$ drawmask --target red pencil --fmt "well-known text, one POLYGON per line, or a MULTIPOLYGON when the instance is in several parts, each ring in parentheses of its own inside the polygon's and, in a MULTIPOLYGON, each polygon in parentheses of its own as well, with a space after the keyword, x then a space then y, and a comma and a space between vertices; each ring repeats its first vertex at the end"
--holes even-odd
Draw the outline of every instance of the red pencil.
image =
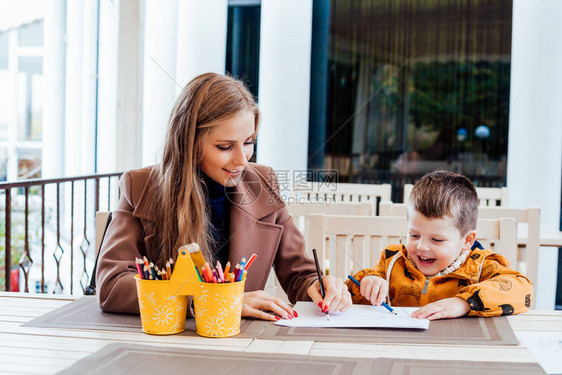
POLYGON ((245 266, 245 270, 248 270, 251 265, 256 258, 257 258, 257 254, 253 253, 249 260, 248 261, 245 266))

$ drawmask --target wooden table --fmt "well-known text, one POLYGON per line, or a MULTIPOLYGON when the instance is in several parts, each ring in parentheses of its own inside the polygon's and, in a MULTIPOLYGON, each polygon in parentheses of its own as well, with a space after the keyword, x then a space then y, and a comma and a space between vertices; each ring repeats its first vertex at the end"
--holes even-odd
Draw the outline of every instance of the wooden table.
MULTIPOLYGON (((212 339, 200 337, 174 336, 154 336, 138 332, 119 332, 29 327, 21 327, 22 324, 48 312, 68 304, 81 296, 67 296, 0 292, 0 364, 0 373, 52 374, 65 368, 112 342, 126 342, 162 346, 203 349, 327 356, 413 358, 443 360, 457 360, 477 359, 481 361, 538 362, 525 345, 509 346, 494 346, 399 344, 360 344, 329 342, 266 340, 240 338, 212 339)), ((508 318, 516 335, 533 335, 537 336, 557 334, 562 340, 562 311, 533 311, 508 318)))

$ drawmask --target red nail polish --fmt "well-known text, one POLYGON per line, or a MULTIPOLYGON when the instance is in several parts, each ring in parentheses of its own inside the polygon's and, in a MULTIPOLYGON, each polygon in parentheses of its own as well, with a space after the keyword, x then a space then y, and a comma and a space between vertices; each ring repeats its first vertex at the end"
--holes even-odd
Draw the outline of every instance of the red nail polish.
POLYGON ((319 302, 318 305, 320 309, 323 309, 323 305, 322 302, 319 302))
POLYGON ((294 317, 298 317, 298 315, 296 311, 293 311, 293 313, 294 317))
POLYGON ((277 316, 275 316, 276 321, 277 320, 280 320, 281 318, 277 316))
POLYGON ((288 314, 288 319, 293 319, 293 316, 290 314, 288 314))
POLYGON ((325 305, 322 311, 323 313, 324 311, 324 313, 328 311, 329 307, 329 306, 326 305, 326 307, 325 305))

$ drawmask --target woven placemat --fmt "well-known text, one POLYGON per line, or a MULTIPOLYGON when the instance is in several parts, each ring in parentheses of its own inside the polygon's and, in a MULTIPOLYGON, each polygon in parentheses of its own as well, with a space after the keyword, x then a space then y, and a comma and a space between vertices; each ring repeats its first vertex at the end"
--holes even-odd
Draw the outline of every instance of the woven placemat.
POLYGON ((307 356, 274 353, 270 354, 212 350, 202 350, 168 347, 151 346, 125 343, 112 343, 78 361, 60 373, 65 374, 98 374, 102 375, 113 374, 218 374, 231 373, 249 375, 274 375, 299 374, 316 375, 355 375, 371 373, 375 360, 371 359, 307 356))
MULTIPOLYGON (((68 304, 36 318, 22 325, 24 326, 35 327, 73 329, 130 332, 142 332, 141 320, 139 314, 129 314, 107 313, 100 310, 96 296, 85 296, 68 304)), ((267 322, 256 320, 243 319, 241 322, 241 331, 237 338, 256 338, 267 324, 267 322)), ((196 331, 195 319, 186 319, 186 330, 178 335, 197 336, 196 331)))
POLYGON ((333 342, 376 343, 380 344, 389 343, 462 345, 518 345, 518 341, 506 317, 485 318, 465 317, 464 318, 448 319, 432 321, 427 330, 405 329, 357 328, 321 328, 287 327, 269 324, 261 332, 257 338, 261 339, 292 340, 304 341, 333 342))
POLYGON ((311 375, 343 375, 370 374, 417 375, 452 374, 507 375, 544 375, 545 373, 537 363, 490 362, 435 360, 424 360, 389 358, 372 359, 298 355, 271 353, 254 353, 216 350, 203 350, 143 345, 124 343, 112 343, 78 361, 59 374, 154 374, 163 373, 167 374, 186 373, 200 374, 233 372, 248 375, 304 374, 311 375))

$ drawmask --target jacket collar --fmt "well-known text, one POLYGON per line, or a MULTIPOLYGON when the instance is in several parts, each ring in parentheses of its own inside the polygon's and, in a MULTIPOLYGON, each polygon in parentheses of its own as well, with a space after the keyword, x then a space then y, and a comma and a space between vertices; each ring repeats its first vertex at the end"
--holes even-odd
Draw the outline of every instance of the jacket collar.
MULTIPOLYGON (((484 259, 489 255, 493 253, 493 251, 488 249, 484 249, 478 241, 475 241, 475 243, 472 247, 470 252, 459 268, 454 271, 442 277, 453 277, 461 279, 473 279, 475 275, 479 275, 484 259)), ((421 273, 409 259, 405 245, 402 245, 401 251, 403 260, 405 266, 412 270, 427 278, 428 277, 421 273)))
MULTIPOLYGON (((243 173, 241 180, 235 187, 227 192, 227 198, 232 203, 232 207, 236 207, 242 210, 257 220, 259 220, 273 213, 283 207, 284 203, 279 195, 275 190, 276 182, 274 174, 266 175, 261 171, 253 163, 248 163, 243 173)), ((136 205, 133 211, 133 216, 143 219, 150 222, 155 222, 155 216, 150 208, 150 204, 156 197, 156 183, 151 176, 150 171, 157 167, 149 168, 144 176, 144 187, 136 205)))

